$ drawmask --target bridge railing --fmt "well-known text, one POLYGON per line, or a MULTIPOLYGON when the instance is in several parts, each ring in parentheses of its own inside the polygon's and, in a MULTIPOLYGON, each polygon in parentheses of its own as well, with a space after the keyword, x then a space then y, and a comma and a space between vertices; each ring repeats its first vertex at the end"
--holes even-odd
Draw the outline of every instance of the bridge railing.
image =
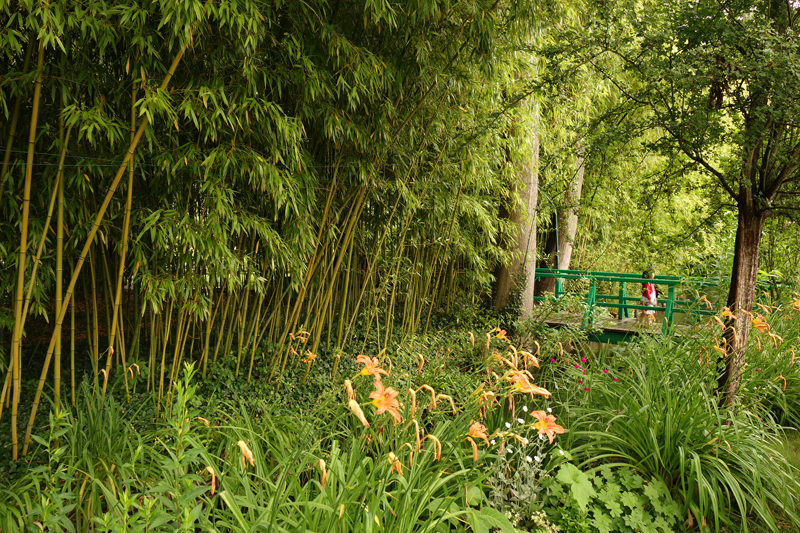
POLYGON ((690 314, 697 318, 703 315, 713 315, 714 311, 699 308, 695 300, 676 300, 676 286, 681 285, 691 285, 699 288, 718 285, 720 281, 683 278, 675 276, 656 275, 654 278, 646 280, 640 274, 550 269, 536 269, 536 278, 555 278, 555 292, 552 297, 533 297, 537 302, 552 298, 558 299, 567 294, 576 294, 583 297, 583 294, 565 292, 563 288, 563 280, 589 279, 589 289, 585 296, 587 310, 582 319, 582 326, 590 325, 594 320, 594 307, 617 308, 619 319, 628 318, 631 310, 642 310, 663 311, 662 333, 666 334, 673 322, 676 313, 690 314), (642 296, 627 296, 627 284, 636 284, 638 290, 643 282, 647 282, 662 286, 667 286, 667 297, 660 296, 658 300, 666 302, 664 306, 646 306, 631 302, 639 302, 642 296), (598 281, 617 283, 619 288, 617 295, 597 293, 598 281))

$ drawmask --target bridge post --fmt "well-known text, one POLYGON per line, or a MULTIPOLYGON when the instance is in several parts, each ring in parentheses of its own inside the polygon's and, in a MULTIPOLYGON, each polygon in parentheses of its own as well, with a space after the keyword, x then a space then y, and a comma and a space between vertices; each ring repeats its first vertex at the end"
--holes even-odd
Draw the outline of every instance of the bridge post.
POLYGON ((668 298, 667 300, 662 328, 662 335, 665 335, 672 324, 673 318, 673 314, 675 299, 675 285, 670 285, 668 289, 668 298))
POLYGON ((591 278, 589 291, 587 297, 587 309, 583 319, 582 328, 593 323, 594 308, 596 299, 596 282, 595 278, 591 278))
POLYGON ((625 283, 624 281, 620 282, 619 297, 619 301, 620 305, 618 313, 618 319, 629 318, 629 311, 627 306, 625 283))

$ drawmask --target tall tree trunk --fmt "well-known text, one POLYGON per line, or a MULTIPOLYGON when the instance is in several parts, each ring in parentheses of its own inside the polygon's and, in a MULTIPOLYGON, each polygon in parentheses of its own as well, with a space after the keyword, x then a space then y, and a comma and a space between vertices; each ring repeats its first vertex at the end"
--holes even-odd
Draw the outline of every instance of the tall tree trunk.
POLYGON ((724 336, 726 343, 726 355, 717 359, 721 373, 718 379, 717 391, 720 407, 733 407, 740 380, 751 318, 748 313, 752 310, 759 263, 759 254, 765 213, 757 208, 752 194, 752 190, 743 186, 740 190, 738 221, 731 281, 727 304, 736 316, 735 320, 729 320, 724 336))
MULTIPOLYGON (((585 169, 585 157, 583 147, 579 145, 575 160, 575 172, 566 193, 564 205, 552 216, 551 225, 547 233, 544 258, 540 262, 540 267, 569 270, 578 221, 578 213, 580 206, 585 169)), ((553 293, 555 289, 555 278, 543 278, 536 286, 536 297, 548 292, 553 293)))
POLYGON ((495 273, 496 279, 494 291, 494 306, 498 310, 506 306, 510 296, 518 287, 522 287, 521 300, 521 318, 527 318, 532 310, 536 262, 536 239, 537 233, 536 222, 538 195, 539 126, 538 108, 531 113, 530 127, 523 129, 524 133, 530 136, 530 148, 516 165, 519 171, 521 189, 519 190, 520 202, 510 213, 502 207, 501 217, 506 218, 517 226, 518 231, 514 245, 512 261, 510 265, 499 265, 495 273))

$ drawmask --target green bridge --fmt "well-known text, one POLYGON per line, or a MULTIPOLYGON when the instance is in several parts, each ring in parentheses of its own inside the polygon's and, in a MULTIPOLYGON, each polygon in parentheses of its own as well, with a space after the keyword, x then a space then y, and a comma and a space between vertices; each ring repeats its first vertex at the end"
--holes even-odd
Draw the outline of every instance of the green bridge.
POLYGON ((536 272, 536 279, 555 278, 555 294, 533 298, 537 301, 552 300, 560 301, 566 295, 579 296, 586 306, 582 316, 563 313, 558 313, 544 321, 551 327, 577 326, 603 332, 590 335, 591 341, 616 343, 641 334, 676 334, 675 317, 679 314, 688 315, 684 322, 693 323, 705 316, 715 315, 715 311, 702 307, 697 299, 676 299, 676 287, 700 289, 719 287, 720 279, 685 278, 674 276, 657 275, 652 279, 643 279, 642 274, 550 269, 538 268, 536 272), (658 298, 659 306, 645 306, 640 304, 642 282, 654 283, 659 290, 658 298), (664 314, 659 326, 643 324, 631 318, 634 310, 651 310, 664 314), (589 285, 588 291, 584 293, 568 292, 564 291, 564 280, 587 280, 589 285), (616 318, 600 320, 595 317, 597 308, 610 308, 618 310, 616 318), (598 293, 598 281, 606 288, 616 288, 616 294, 598 293), (666 286, 666 295, 660 292, 666 286))

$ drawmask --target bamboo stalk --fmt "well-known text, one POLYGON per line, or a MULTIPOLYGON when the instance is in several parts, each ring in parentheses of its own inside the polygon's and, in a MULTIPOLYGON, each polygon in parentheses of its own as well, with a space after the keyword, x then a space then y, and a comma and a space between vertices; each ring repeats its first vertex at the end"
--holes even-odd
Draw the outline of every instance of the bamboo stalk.
MULTIPOLYGON (((33 263, 32 273, 29 281, 24 303, 21 317, 22 323, 20 329, 24 331, 25 324, 28 314, 29 305, 32 295, 32 291, 45 241, 57 195, 58 186, 60 182, 60 173, 57 173, 46 220, 42 234, 33 263)), ((10 356, 9 366, 7 370, 7 379, 10 380, 13 373, 14 365, 13 358, 10 356)), ((60 162, 60 168, 63 168, 64 154, 62 150, 60 162)), ((9 407, 11 398, 10 393, 8 397, 9 407)), ((0 402, 5 397, 0 395, 0 402)), ((0 420, 2 413, 2 409, 0 409, 0 420)))
POLYGON ((92 337, 92 341, 95 351, 93 357, 93 362, 95 374, 97 374, 100 361, 99 342, 99 311, 97 301, 96 280, 95 255, 94 250, 96 245, 92 244, 89 253, 89 259, 91 279, 91 288, 92 306, 93 314, 92 318, 93 322, 92 337))
POLYGON ((71 403, 74 408, 75 406, 75 301, 74 299, 70 302, 71 316, 71 322, 70 353, 71 383, 71 403))
MULTIPOLYGON (((10 161, 10 157, 16 132, 17 125, 20 114, 21 103, 23 99, 23 91, 20 90, 15 102, 9 129, 9 136, 6 143, 6 149, 3 160, 2 166, 0 169, 0 203, 2 200, 8 167, 10 161)), ((27 75, 33 48, 33 34, 29 35, 29 44, 26 51, 22 72, 23 78, 27 75)))
MULTIPOLYGON (((349 246, 355 233, 355 224, 360 218, 366 196, 368 187, 364 185, 361 189, 356 200, 356 204, 350 212, 348 223, 344 233, 340 241, 340 251, 336 259, 331 276, 334 279, 342 263, 349 250, 349 246)), ((332 296, 333 288, 333 283, 329 283, 327 287, 325 295, 323 299, 323 305, 326 305, 332 296)), ((315 344, 319 341, 317 337, 315 344)))
MULTIPOLYGON (((72 297, 74 286, 90 248, 91 244, 104 217, 107 208, 119 182, 148 123, 148 116, 146 113, 129 148, 96 216, 77 264, 65 296, 61 313, 57 318, 56 323, 57 327, 64 322, 66 306, 72 297)), ((26 431, 23 455, 27 452, 31 432, 52 355, 54 350, 55 336, 52 336, 40 378, 26 431)), ((180 47, 160 87, 162 91, 166 88, 176 69, 184 52, 184 47, 180 47)))
POLYGON ((171 412, 172 399, 174 389, 173 385, 179 374, 179 367, 186 341, 189 336, 189 326, 192 321, 191 313, 187 311, 184 306, 179 312, 178 323, 178 327, 176 331, 175 349, 172 362, 165 407, 167 413, 171 412))
MULTIPOLYGON (((235 376, 239 377, 241 358, 244 341, 246 326, 250 292, 247 288, 247 281, 245 281, 244 292, 245 292, 243 309, 241 309, 237 315, 239 319, 237 357, 235 376)), ((249 271, 245 274, 249 279, 249 271)))
MULTIPOLYGON (((460 184, 449 227, 447 235, 447 239, 444 252, 445 258, 449 249, 453 226, 459 207, 462 190, 462 186, 460 184)), ((429 308, 423 335, 426 334, 428 329, 431 314, 433 307, 433 299, 429 308)), ((434 297, 438 289, 439 281, 441 277, 442 270, 444 269, 444 261, 439 271, 433 293, 434 297)), ((414 327, 415 331, 418 323, 414 327)), ((435 266, 435 260, 432 264, 435 266)))
POLYGON ((91 321, 90 314, 90 310, 87 284, 85 276, 82 279, 82 290, 84 301, 84 324, 86 328, 86 334, 87 344, 89 347, 89 352, 93 365, 93 370, 96 374, 97 369, 96 368, 94 355, 95 351, 94 347, 92 344, 92 338, 90 326, 91 321))
POLYGON ((226 299, 226 303, 217 337, 213 361, 213 365, 217 362, 217 357, 221 342, 223 338, 224 331, 224 327, 227 319, 228 310, 230 305, 231 299, 231 295, 229 291, 226 299))
MULTIPOLYGON (((66 144, 62 144, 62 147, 60 151, 59 166, 54 182, 47 214, 42 233, 32 265, 32 270, 26 293, 22 314, 22 328, 24 329, 25 324, 28 314, 33 289, 38 271, 41 256, 43 252, 46 239, 50 226, 53 211, 56 204, 60 184, 63 180, 63 170, 66 148, 66 144)), ((66 138, 68 144, 71 128, 69 128, 66 138)))
MULTIPOLYGON (((58 203, 56 227, 57 242, 56 247, 56 304, 55 311, 56 315, 60 314, 62 305, 63 283, 63 225, 64 203, 63 164, 67 144, 69 140, 69 131, 65 139, 63 131, 63 112, 59 117, 59 128, 62 145, 58 171, 56 176, 58 196, 58 203)), ((61 380, 61 327, 56 327, 54 334, 57 338, 54 352, 54 400, 55 408, 58 409, 60 404, 61 380)), ((47 231, 47 223, 44 231, 47 231)))
POLYGON ((334 169, 334 178, 329 189, 315 244, 315 248, 310 261, 302 284, 295 300, 294 307, 290 315, 287 307, 287 319, 276 350, 269 378, 271 380, 277 364, 281 362, 280 355, 282 353, 284 344, 298 317, 305 297, 305 292, 316 266, 320 243, 324 234, 324 230, 333 200, 334 192, 338 189, 337 182, 339 174, 339 170, 343 155, 341 153, 334 169))
POLYGON ((352 259, 354 246, 351 242, 349 253, 347 267, 341 301, 337 327, 337 335, 336 352, 340 351, 342 347, 342 340, 344 321, 347 305, 347 301, 349 293, 350 281, 352 265, 352 259))
POLYGON ((206 331, 203 352, 201 356, 203 371, 202 370, 204 376, 206 375, 207 369, 208 356, 210 351, 210 337, 215 319, 221 305, 222 299, 224 295, 224 291, 220 291, 220 294, 218 298, 212 314, 206 322, 206 331))
POLYGON ((32 112, 28 143, 28 150, 23 195, 23 203, 17 283, 15 306, 14 327, 11 346, 10 359, 14 363, 12 376, 13 390, 11 422, 12 442, 12 460, 17 460, 19 453, 18 446, 17 421, 21 387, 21 347, 22 325, 22 306, 26 261, 29 211, 34 152, 43 73, 42 69, 45 49, 44 44, 40 40, 39 45, 37 64, 37 75, 32 106, 32 112))
MULTIPOLYGON (((169 340, 169 336, 171 325, 172 314, 174 306, 174 300, 171 299, 169 309, 165 318, 163 319, 164 323, 162 335, 162 352, 160 368, 158 392, 156 411, 156 417, 158 416, 160 409, 161 401, 163 394, 163 388, 165 365, 165 361, 166 351, 169 340)), ((182 317, 182 313, 179 311, 179 328, 180 326, 182 317)))
POLYGON ((4 380, 2 391, 0 394, 0 419, 2 419, 3 408, 7 405, 8 401, 5 399, 10 396, 10 392, 9 387, 11 383, 12 376, 12 372, 8 371, 10 372, 6 372, 6 376, 4 380))
MULTIPOLYGON (((379 242, 376 247, 366 273, 362 281, 361 290, 359 296, 354 303, 354 310, 351 315, 346 332, 339 346, 341 348, 345 344, 354 325, 360 307, 374 271, 377 265, 378 252, 382 247, 384 242, 388 235, 391 224, 399 204, 401 196, 397 195, 394 205, 385 226, 379 242)), ((410 218, 407 218, 406 225, 410 224, 410 218)))
POLYGON ((150 342, 148 364, 149 369, 147 389, 148 392, 154 391, 155 385, 155 381, 154 377, 157 346, 158 339, 159 323, 161 319, 160 314, 157 318, 154 310, 151 306, 150 313, 151 318, 150 323, 150 342))
POLYGON ((250 334, 248 336, 248 343, 252 345, 250 362, 248 372, 248 376, 247 380, 249 384, 252 371, 255 349, 255 339, 258 333, 258 330, 262 321, 261 310, 264 299, 264 294, 259 295, 259 300, 254 317, 251 321, 252 325, 250 334))
MULTIPOLYGON (((108 341, 109 347, 109 352, 106 363, 103 387, 103 392, 106 392, 111 364, 111 359, 114 351, 113 347, 116 335, 116 331, 119 313, 122 291, 122 286, 130 223, 134 171, 133 154, 129 162, 128 182, 122 234, 122 242, 113 308, 113 313, 111 329, 108 341)), ((130 135, 132 144, 135 134, 135 110, 136 86, 134 81, 132 92, 131 119, 130 135)), ((123 372, 125 379, 126 398, 130 399, 130 397, 125 369, 124 352, 123 355, 123 372)))

